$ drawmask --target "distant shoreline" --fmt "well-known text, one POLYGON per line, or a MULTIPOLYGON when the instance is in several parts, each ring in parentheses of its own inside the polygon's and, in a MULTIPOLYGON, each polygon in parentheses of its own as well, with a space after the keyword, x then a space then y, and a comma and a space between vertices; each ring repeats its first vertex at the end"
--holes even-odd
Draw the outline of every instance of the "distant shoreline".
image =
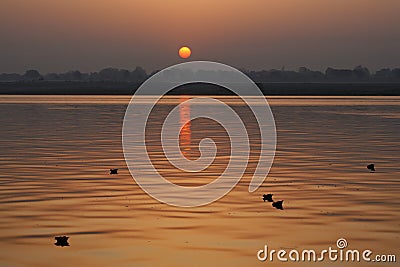
MULTIPOLYGON (((132 95, 140 85, 140 83, 130 82, 93 82, 37 81, 35 82, 0 82, 0 94, 5 95, 132 95)), ((313 95, 316 96, 400 96, 400 83, 364 83, 360 82, 356 83, 283 83, 279 82, 275 83, 257 83, 265 96, 271 95, 294 96, 300 95, 309 96, 313 95)), ((189 84, 174 89, 168 94, 175 95, 233 95, 227 89, 208 84, 189 84)))

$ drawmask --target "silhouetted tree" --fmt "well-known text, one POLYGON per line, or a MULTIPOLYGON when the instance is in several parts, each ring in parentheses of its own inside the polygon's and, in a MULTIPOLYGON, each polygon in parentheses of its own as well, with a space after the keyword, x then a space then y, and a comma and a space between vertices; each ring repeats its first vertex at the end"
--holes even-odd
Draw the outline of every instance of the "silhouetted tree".
POLYGON ((130 77, 132 81, 138 82, 142 82, 147 79, 147 75, 146 71, 142 68, 141 67, 137 67, 130 73, 130 77))
POLYGON ((99 73, 101 80, 106 81, 115 81, 118 74, 119 70, 114 68, 104 68, 106 69, 102 69, 99 73))
POLYGON ((60 75, 62 80, 71 81, 78 81, 82 80, 82 73, 79 71, 69 71, 65 73, 60 75))
POLYGON ((300 75, 302 80, 305 81, 310 82, 323 81, 325 78, 324 74, 322 72, 318 71, 313 71, 305 67, 300 67, 298 71, 298 72, 300 75))
POLYGON ((354 76, 360 81, 366 81, 370 79, 370 71, 366 68, 360 65, 356 67, 355 67, 353 71, 354 76))
POLYGON ((390 68, 384 68, 377 71, 376 72, 373 76, 374 80, 379 81, 391 81, 392 79, 392 72, 390 68))
POLYGON ((120 81, 130 81, 130 72, 128 70, 124 69, 120 69, 117 75, 117 80, 120 81))
POLYGON ((21 77, 25 80, 30 81, 34 81, 43 80, 43 76, 36 70, 27 70, 23 76, 21 77))
POLYGON ((353 71, 348 69, 336 69, 328 67, 325 73, 327 80, 332 81, 339 81, 341 82, 346 81, 346 82, 350 81, 354 78, 353 73, 353 71))

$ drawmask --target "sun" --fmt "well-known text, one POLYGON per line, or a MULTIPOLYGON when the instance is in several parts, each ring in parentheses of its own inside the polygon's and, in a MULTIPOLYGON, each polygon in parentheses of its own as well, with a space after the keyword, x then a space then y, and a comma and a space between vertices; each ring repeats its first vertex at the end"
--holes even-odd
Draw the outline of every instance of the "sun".
POLYGON ((179 51, 179 55, 180 57, 185 59, 190 57, 191 53, 191 49, 189 47, 185 46, 184 46, 180 48, 179 51))

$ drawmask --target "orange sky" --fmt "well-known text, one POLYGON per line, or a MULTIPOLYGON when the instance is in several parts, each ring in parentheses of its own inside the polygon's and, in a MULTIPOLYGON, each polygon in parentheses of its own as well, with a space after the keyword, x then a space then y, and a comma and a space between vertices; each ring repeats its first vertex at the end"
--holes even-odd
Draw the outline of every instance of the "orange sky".
POLYGON ((248 69, 279 68, 283 66, 292 69, 302 66, 323 70, 326 66, 351 67, 360 64, 373 68, 400 66, 400 0, 230 0, 168 0, 0 0, 0 72, 21 72, 28 68, 35 68, 43 72, 72 70, 93 71, 109 66, 129 69, 139 65, 150 71, 168 66, 181 61, 176 52, 182 44, 192 48, 192 60, 213 60, 248 69))

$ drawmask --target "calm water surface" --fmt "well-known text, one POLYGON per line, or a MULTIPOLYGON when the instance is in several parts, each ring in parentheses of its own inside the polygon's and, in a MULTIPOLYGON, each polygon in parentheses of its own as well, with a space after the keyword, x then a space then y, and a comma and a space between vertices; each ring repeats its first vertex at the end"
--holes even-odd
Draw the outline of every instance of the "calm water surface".
MULTIPOLYGON (((400 97, 274 97, 269 100, 276 121, 278 142, 275 161, 268 177, 261 188, 252 194, 247 191, 257 153, 251 155, 249 167, 238 186, 224 198, 206 206, 188 209, 173 207, 158 202, 147 195, 135 184, 125 164, 121 143, 121 130, 124 113, 130 97, 102 96, 0 96, 0 189, 0 266, 268 266, 284 266, 278 262, 259 262, 255 255, 266 243, 272 249, 309 249, 322 250, 335 245, 338 238, 346 238, 351 249, 371 249, 377 254, 396 254, 400 261, 400 159, 400 97), (284 199, 285 210, 280 212, 261 200, 262 194, 272 192, 276 199, 284 199), (69 235, 71 246, 62 248, 53 245, 55 235, 69 235), (378 171, 370 174, 365 166, 374 162, 378 171), (119 168, 119 175, 109 175, 108 168, 119 168)), ((147 137, 152 160, 165 176, 177 183, 198 185, 210 182, 225 168, 230 149, 226 134, 219 125, 200 119, 185 127, 181 137, 182 152, 190 159, 200 156, 196 145, 203 137, 212 137, 218 145, 218 155, 214 166, 201 175, 190 177, 185 173, 173 170, 160 153, 159 134, 157 130, 162 122, 162 117, 183 99, 178 97, 167 97, 157 107, 158 111, 147 137)), ((246 115, 248 111, 237 98, 221 97, 240 113, 246 115)), ((296 266, 346 266, 351 264, 324 262, 320 263, 297 263, 296 266)), ((375 264, 371 263, 367 266, 395 266, 399 264, 375 264)), ((251 139, 258 141, 255 127, 251 139)), ((214 108, 204 99, 205 108, 214 108)), ((251 131, 254 124, 248 122, 251 131)), ((189 106, 183 113, 191 111, 189 106)), ((360 263, 353 266, 364 266, 360 263)))

